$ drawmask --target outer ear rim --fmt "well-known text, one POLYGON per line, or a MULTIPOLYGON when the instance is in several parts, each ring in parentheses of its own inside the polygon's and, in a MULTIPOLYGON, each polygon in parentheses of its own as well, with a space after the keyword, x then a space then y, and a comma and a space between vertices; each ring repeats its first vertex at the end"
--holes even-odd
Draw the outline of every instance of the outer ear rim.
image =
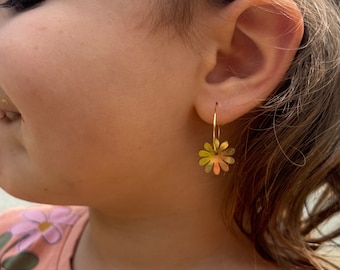
MULTIPOLYGON (((229 123, 239 118, 264 102, 267 97, 271 94, 282 81, 293 60, 301 42, 303 35, 303 18, 300 10, 293 0, 284 0, 278 7, 274 1, 266 0, 240 0, 235 2, 237 5, 228 10, 228 5, 225 9, 226 14, 219 22, 225 25, 225 29, 234 29, 241 29, 256 45, 259 51, 264 54, 264 58, 265 64, 251 76, 245 77, 230 77, 218 83, 212 83, 206 82, 196 94, 194 104, 199 117, 204 121, 211 124, 216 103, 217 103, 218 124, 221 125, 229 123), (251 27, 242 21, 242 16, 251 10, 257 9, 258 10, 262 7, 268 7, 269 5, 281 12, 276 14, 279 20, 290 20, 282 23, 290 23, 291 31, 287 31, 287 35, 291 35, 286 39, 282 38, 282 33, 273 31, 268 39, 274 42, 271 47, 265 46, 261 43, 261 39, 260 32, 252 31, 251 27), (229 25, 234 22, 233 28, 229 25)), ((233 32, 228 32, 225 38, 220 38, 217 42, 214 40, 216 56, 220 50, 232 52, 231 43, 233 32)), ((217 63, 217 59, 206 59, 206 63, 217 63)), ((224 28, 220 25, 214 25, 220 29, 224 28)), ((212 53, 209 57, 214 57, 212 53)))

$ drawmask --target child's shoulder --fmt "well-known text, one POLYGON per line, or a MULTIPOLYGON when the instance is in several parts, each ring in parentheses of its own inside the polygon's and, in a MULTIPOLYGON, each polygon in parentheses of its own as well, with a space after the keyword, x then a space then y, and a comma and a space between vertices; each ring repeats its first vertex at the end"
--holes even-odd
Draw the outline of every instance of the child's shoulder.
POLYGON ((0 267, 7 270, 16 269, 25 269, 19 267, 31 265, 28 269, 42 269, 46 270, 63 269, 68 269, 70 266, 70 260, 79 238, 88 220, 88 211, 86 207, 72 206, 62 206, 38 205, 37 206, 21 207, 8 210, 0 214, 0 267))

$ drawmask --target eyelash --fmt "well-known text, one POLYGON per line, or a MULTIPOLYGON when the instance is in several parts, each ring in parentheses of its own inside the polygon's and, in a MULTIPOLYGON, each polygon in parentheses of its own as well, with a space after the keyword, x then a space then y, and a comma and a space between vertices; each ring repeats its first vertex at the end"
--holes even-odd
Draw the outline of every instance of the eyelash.
POLYGON ((16 10, 17 11, 24 11, 28 9, 30 9, 37 5, 41 3, 46 0, 7 0, 5 3, 1 4, 0 3, 0 7, 8 8, 12 8, 16 10))

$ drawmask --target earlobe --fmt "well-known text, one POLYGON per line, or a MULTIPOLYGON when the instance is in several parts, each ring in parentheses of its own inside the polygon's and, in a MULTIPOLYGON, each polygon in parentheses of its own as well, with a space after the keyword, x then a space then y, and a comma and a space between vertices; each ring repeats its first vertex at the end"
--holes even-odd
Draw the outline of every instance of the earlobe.
POLYGON ((264 101, 275 89, 284 77, 297 51, 303 35, 303 22, 301 13, 293 0, 284 0, 278 4, 270 0, 236 0, 234 4, 224 7, 225 15, 221 16, 219 20, 212 20, 209 29, 220 29, 212 35, 214 52, 206 55, 211 59, 204 59, 205 63, 213 63, 205 68, 205 85, 197 92, 195 104, 198 114, 205 121, 211 124, 211 116, 217 101, 219 105, 219 124, 225 124, 239 118, 264 101))

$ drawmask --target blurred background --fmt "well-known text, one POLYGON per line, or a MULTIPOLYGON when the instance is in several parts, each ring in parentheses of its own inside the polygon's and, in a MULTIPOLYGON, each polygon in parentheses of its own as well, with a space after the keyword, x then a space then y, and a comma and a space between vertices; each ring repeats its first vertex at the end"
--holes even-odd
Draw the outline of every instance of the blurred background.
POLYGON ((2 212, 8 208, 15 207, 15 206, 32 205, 32 203, 17 199, 11 196, 6 193, 1 189, 0 190, 0 212, 2 212))

